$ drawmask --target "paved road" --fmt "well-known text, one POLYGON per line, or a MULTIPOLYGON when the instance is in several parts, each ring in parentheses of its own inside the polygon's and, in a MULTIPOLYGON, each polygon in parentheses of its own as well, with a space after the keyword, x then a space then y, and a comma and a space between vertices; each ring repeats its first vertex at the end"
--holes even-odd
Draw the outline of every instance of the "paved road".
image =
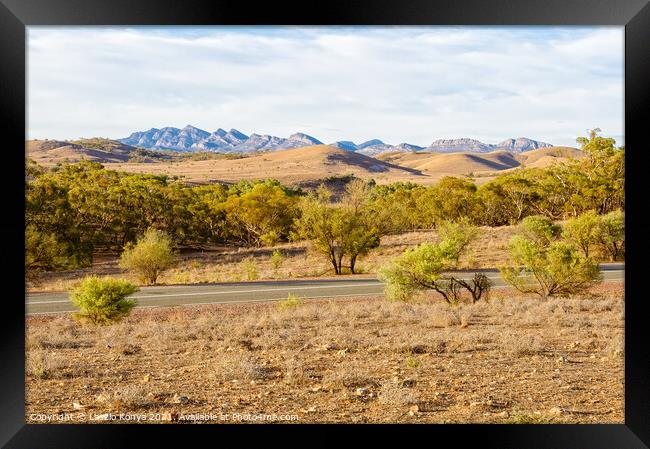
MULTIPOLYGON (((367 277, 336 279, 270 281, 174 286, 143 287, 130 298, 137 299, 137 307, 141 308, 171 306, 271 301, 285 299, 289 293, 305 299, 328 298, 375 295, 383 295, 383 284, 377 279, 367 277)), ((45 293, 31 293, 26 296, 26 314, 30 315, 59 313, 75 311, 75 307, 70 301, 66 292, 47 292, 45 293)), ((624 264, 605 264, 600 266, 605 280, 622 280, 624 276, 624 264)), ((506 286, 496 270, 481 270, 491 278, 497 288, 506 286)), ((474 271, 458 272, 460 278, 472 278, 474 271)))

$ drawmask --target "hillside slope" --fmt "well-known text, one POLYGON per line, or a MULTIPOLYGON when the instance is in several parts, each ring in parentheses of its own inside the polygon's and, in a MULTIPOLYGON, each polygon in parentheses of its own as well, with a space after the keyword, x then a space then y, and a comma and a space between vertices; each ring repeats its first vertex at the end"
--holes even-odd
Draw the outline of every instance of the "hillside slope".
POLYGON ((426 152, 410 153, 394 152, 376 156, 377 159, 418 170, 431 177, 479 175, 482 179, 477 182, 485 182, 491 176, 521 167, 545 167, 575 158, 583 157, 583 152, 571 147, 545 147, 517 154, 502 150, 479 154, 467 152, 445 153, 432 153, 426 152))
POLYGON ((50 166, 65 162, 78 162, 83 160, 102 163, 119 162, 123 162, 128 160, 131 154, 136 148, 124 144, 120 142, 106 139, 85 139, 77 141, 37 140, 31 140, 26 142, 26 156, 36 161, 39 165, 50 166))
POLYGON ((417 170, 348 151, 329 145, 315 145, 299 148, 259 153, 243 159, 191 161, 151 164, 123 163, 107 164, 108 168, 140 173, 150 173, 153 169, 157 173, 182 176, 188 181, 199 182, 235 182, 242 179, 274 178, 289 184, 296 184, 331 177, 351 174, 364 179, 374 178, 378 182, 409 181, 425 183, 429 180, 417 170))

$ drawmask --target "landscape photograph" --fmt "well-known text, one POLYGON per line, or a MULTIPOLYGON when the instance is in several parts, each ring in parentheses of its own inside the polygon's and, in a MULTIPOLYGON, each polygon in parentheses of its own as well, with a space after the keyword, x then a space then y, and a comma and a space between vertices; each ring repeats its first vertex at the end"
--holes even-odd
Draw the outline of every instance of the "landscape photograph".
POLYGON ((27 114, 25 154, 25 421, 31 424, 244 424, 248 423, 577 424, 625 423, 625 240, 624 27, 607 26, 27 26, 27 114))

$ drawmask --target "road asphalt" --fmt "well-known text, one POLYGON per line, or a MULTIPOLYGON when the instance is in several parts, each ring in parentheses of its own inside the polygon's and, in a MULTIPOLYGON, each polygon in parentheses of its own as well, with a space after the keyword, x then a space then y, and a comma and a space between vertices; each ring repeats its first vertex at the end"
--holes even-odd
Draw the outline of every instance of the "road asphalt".
MULTIPOLYGON (((285 299, 290 293, 303 299, 336 298, 360 296, 374 296, 383 295, 383 284, 374 277, 348 278, 337 279, 258 281, 231 283, 182 285, 143 287, 131 297, 137 301, 137 308, 180 306, 227 303, 261 302, 285 299)), ((67 292, 44 292, 40 293, 27 293, 26 298, 26 314, 31 315, 64 313, 76 311, 76 307, 70 302, 67 292)), ((624 280, 624 264, 601 264, 600 268, 605 281, 624 280)), ((499 270, 477 270, 485 273, 493 282, 496 289, 507 286, 497 271, 499 270)), ((461 279, 470 279, 476 271, 461 271, 456 273, 461 279)))

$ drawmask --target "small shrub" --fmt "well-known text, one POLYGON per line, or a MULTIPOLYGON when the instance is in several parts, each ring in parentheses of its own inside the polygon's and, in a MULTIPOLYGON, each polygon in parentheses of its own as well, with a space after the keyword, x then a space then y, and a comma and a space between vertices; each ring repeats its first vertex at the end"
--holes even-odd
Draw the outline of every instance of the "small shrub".
POLYGON ((289 293, 286 299, 279 301, 277 305, 278 309, 283 310, 293 309, 303 304, 303 301, 298 297, 291 293, 289 293))
POLYGON ((405 361, 406 366, 409 368, 415 368, 419 367, 421 363, 420 362, 418 359, 411 356, 409 356, 405 361))
POLYGON ((132 384, 119 388, 113 392, 114 405, 131 409, 146 407, 153 403, 144 387, 137 385, 132 384))
POLYGON ((268 367, 262 366, 252 357, 248 353, 232 351, 221 354, 214 364, 216 378, 223 381, 262 380, 270 379, 274 377, 274 373, 272 369, 268 367))
POLYGON ((598 265, 591 259, 579 254, 576 247, 563 241, 554 241, 545 245, 535 240, 519 235, 513 237, 510 242, 511 265, 500 267, 501 275, 505 281, 523 293, 535 293, 545 299, 551 296, 575 294, 583 292, 602 280, 598 265))
POLYGON ((379 279, 385 283, 385 295, 390 300, 399 300, 404 301, 412 299, 416 293, 431 289, 440 294, 451 305, 456 304, 459 297, 458 285, 443 275, 443 271, 456 269, 460 257, 469 244, 478 235, 476 229, 465 225, 450 224, 440 227, 440 240, 436 243, 423 243, 413 248, 405 250, 402 254, 383 265, 378 272, 379 279))
POLYGON ((144 235, 138 240, 136 244, 128 243, 120 259, 120 267, 134 272, 139 278, 141 282, 154 285, 160 273, 173 265, 174 255, 171 239, 163 232, 150 227, 144 235))
POLYGON ((530 356, 542 353, 545 349, 542 341, 538 336, 528 335, 520 335, 511 333, 507 333, 502 336, 501 343, 501 348, 507 353, 516 357, 523 357, 530 356))
POLYGON ((520 230, 519 234, 541 246, 547 246, 561 234, 562 229, 559 225, 554 223, 550 218, 542 216, 529 216, 523 219, 519 227, 520 230))
POLYGON ((284 257, 279 249, 275 249, 272 254, 271 258, 270 259, 271 265, 274 270, 278 270, 282 265, 284 261, 284 257))
POLYGON ((59 360, 55 359, 49 354, 43 351, 30 351, 28 355, 26 371, 29 376, 40 379, 47 379, 52 377, 56 371, 60 370, 64 366, 59 360))
POLYGON ((400 406, 416 404, 418 401, 418 397, 411 389, 391 384, 383 384, 378 395, 379 401, 387 405, 400 406))
POLYGON ((109 278, 100 278, 96 276, 91 276, 86 278, 74 289, 70 293, 70 299, 75 306, 79 307, 80 312, 73 314, 77 318, 98 325, 105 325, 119 320, 130 313, 131 309, 135 306, 135 301, 125 298, 138 290, 136 286, 125 280, 121 280, 109 278))
POLYGON ((249 280, 255 280, 259 278, 259 273, 256 261, 251 257, 242 260, 240 264, 241 268, 246 274, 246 278, 249 280))

